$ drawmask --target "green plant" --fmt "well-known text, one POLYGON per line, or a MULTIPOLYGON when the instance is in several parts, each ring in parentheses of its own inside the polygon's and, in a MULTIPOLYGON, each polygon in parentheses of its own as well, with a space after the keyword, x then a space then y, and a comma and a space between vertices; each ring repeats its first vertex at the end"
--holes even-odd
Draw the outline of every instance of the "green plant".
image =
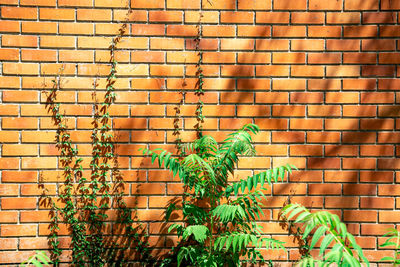
POLYGON ((365 257, 361 248, 357 243, 353 235, 348 232, 345 224, 341 222, 339 218, 336 214, 332 214, 326 211, 320 211, 312 213, 306 208, 298 204, 287 204, 281 211, 282 216, 287 216, 287 220, 293 220, 293 223, 303 225, 302 232, 302 239, 307 241, 310 236, 309 252, 313 249, 320 240, 319 255, 323 258, 319 259, 315 259, 310 256, 304 257, 298 262, 298 266, 306 267, 309 266, 328 266, 332 264, 336 264, 343 267, 352 266, 361 266, 360 262, 364 262, 369 267, 369 262, 366 257, 365 257), (327 253, 327 249, 333 243, 333 247, 327 253))
POLYGON ((20 266, 23 267, 28 267, 31 265, 33 265, 37 267, 41 267, 44 265, 48 265, 52 263, 47 255, 42 251, 36 251, 36 253, 30 257, 29 258, 28 260, 23 262, 20 266))
MULTIPOLYGON (((173 212, 181 212, 183 216, 183 223, 174 223, 169 227, 168 232, 175 231, 179 238, 179 244, 174 249, 177 265, 192 266, 238 266, 243 262, 255 262, 259 260, 264 261, 263 257, 258 249, 262 247, 274 249, 284 249, 283 242, 263 236, 261 229, 255 221, 263 214, 261 201, 265 197, 263 193, 264 186, 280 179, 283 180, 286 172, 291 172, 292 167, 290 164, 262 172, 233 183, 228 182, 229 175, 233 175, 235 166, 239 160, 239 156, 255 156, 255 151, 251 134, 255 134, 260 130, 255 124, 247 124, 239 130, 230 134, 220 146, 212 136, 204 135, 200 138, 183 146, 185 157, 176 159, 171 153, 161 149, 150 150, 142 149, 144 154, 150 155, 153 163, 157 160, 160 167, 164 167, 170 170, 174 176, 178 175, 184 187, 184 192, 181 204, 171 203, 166 210, 166 222, 170 219, 173 212)), ((170 258, 164 261, 163 266, 171 266, 174 260, 170 258)))
POLYGON ((393 229, 388 229, 388 232, 382 237, 386 237, 386 239, 384 243, 379 246, 383 248, 386 247, 394 247, 394 257, 387 256, 382 258, 381 261, 388 261, 393 263, 393 266, 398 266, 400 263, 399 255, 400 253, 400 233, 397 229, 391 228, 393 229))

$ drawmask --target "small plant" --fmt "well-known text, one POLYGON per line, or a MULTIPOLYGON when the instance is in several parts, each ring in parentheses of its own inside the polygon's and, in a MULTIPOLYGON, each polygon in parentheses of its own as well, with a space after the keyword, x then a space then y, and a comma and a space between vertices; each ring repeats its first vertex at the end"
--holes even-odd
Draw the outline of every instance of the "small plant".
POLYGON ((381 261, 388 261, 393 263, 393 266, 398 266, 400 263, 399 255, 400 253, 400 232, 396 229, 392 228, 394 229, 389 229, 387 233, 383 236, 387 238, 385 242, 379 246, 383 248, 386 247, 394 247, 394 257, 387 256, 382 258, 381 261))
POLYGON ((173 250, 176 261, 170 258, 163 261, 163 266, 170 266, 175 263, 179 266, 239 266, 243 262, 250 262, 254 263, 258 260, 265 262, 259 248, 264 247, 268 249, 284 249, 283 242, 262 235, 261 227, 254 221, 263 214, 261 200, 265 197, 263 193, 264 186, 280 179, 283 180, 286 172, 290 173, 293 166, 287 165, 262 172, 230 184, 227 178, 234 173, 235 166, 239 160, 239 156, 255 156, 255 151, 251 134, 255 134, 260 130, 255 124, 247 124, 239 130, 229 135, 220 146, 212 136, 204 135, 193 142, 183 146, 185 156, 177 159, 170 153, 161 149, 149 150, 143 148, 143 153, 151 156, 152 163, 157 160, 160 167, 164 167, 170 170, 174 176, 178 175, 185 189, 180 206, 174 202, 167 207, 166 218, 168 222, 173 212, 181 212, 183 216, 183 223, 174 223, 169 227, 168 232, 176 231, 179 238, 179 244, 173 250))
POLYGON ((51 262, 48 256, 42 251, 36 251, 36 253, 30 257, 29 258, 28 260, 20 264, 22 265, 19 266, 24 267, 28 267, 32 265, 37 267, 41 267, 44 265, 50 265, 51 263, 51 262))
POLYGON ((364 262, 369 267, 369 263, 367 259, 363 254, 361 247, 357 244, 353 235, 348 232, 345 224, 341 222, 339 218, 336 214, 332 214, 326 211, 321 211, 312 213, 304 207, 298 204, 288 204, 282 209, 281 214, 283 216, 287 216, 287 220, 294 219, 293 223, 298 224, 303 224, 302 233, 302 239, 306 241, 310 236, 309 252, 313 249, 320 240, 319 255, 323 258, 319 259, 315 259, 310 256, 302 258, 297 264, 302 267, 327 266, 334 264, 338 266, 347 267, 347 266, 356 267, 361 266, 360 262, 364 262), (332 244, 333 246, 327 253, 327 248, 331 246, 332 244))

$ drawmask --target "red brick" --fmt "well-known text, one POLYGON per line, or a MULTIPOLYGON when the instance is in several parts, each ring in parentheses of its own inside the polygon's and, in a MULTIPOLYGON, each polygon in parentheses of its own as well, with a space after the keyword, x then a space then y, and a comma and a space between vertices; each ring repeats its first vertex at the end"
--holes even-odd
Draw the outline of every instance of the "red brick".
POLYGON ((272 36, 275 37, 291 37, 289 38, 296 37, 305 37, 306 35, 306 27, 304 26, 273 26, 272 32, 272 36))
POLYGON ((288 66, 280 65, 259 65, 261 66, 256 66, 256 76, 263 76, 287 77, 289 74, 289 68, 288 66))
MULTIPOLYGON (((338 53, 308 53, 308 64, 330 64, 341 63, 341 55, 338 53)), ((359 62, 354 62, 357 63, 359 62)))
POLYGON ((270 2, 266 1, 250 0, 245 1, 241 0, 238 3, 238 9, 245 10, 268 10, 272 7, 271 6, 270 2))
POLYGON ((371 92, 370 92, 366 93, 361 93, 360 98, 361 96, 361 103, 385 103, 393 103, 394 99, 394 94, 392 93, 371 92))
POLYGON ((305 141, 305 136, 304 132, 293 131, 291 132, 272 132, 272 142, 275 143, 304 143, 305 141))
POLYGON ((308 29, 308 37, 312 37, 312 38, 316 37, 323 38, 340 37, 341 35, 341 27, 339 26, 309 26, 308 29))
POLYGON ((307 160, 307 164, 308 168, 313 169, 339 169, 340 167, 340 159, 338 158, 308 158, 307 160))
POLYGON ((395 23, 396 19, 396 16, 394 12, 363 12, 362 20, 363 24, 370 24, 389 23, 395 23))
POLYGON ((238 27, 238 31, 237 36, 240 37, 267 37, 271 35, 271 31, 269 26, 255 26, 239 25, 238 27))
POLYGON ((343 117, 375 117, 376 115, 376 106, 370 106, 362 105, 364 106, 348 105, 344 105, 343 108, 343 117))
POLYGON ((372 53, 343 53, 343 63, 348 64, 376 64, 376 54, 372 53))
POLYGON ((21 225, 2 225, 1 232, 0 232, 2 237, 19 236, 36 236, 37 232, 37 225, 31 224, 25 224, 21 225))
POLYGON ((327 40, 326 43, 327 50, 338 51, 358 51, 360 46, 360 41, 358 40, 327 40))
POLYGON ((363 222, 376 222, 377 218, 377 211, 366 211, 350 210, 347 210, 343 211, 343 219, 344 221, 363 222))
POLYGON ((332 105, 322 105, 324 106, 316 105, 311 105, 313 106, 308 106, 308 111, 307 115, 313 117, 322 117, 322 116, 326 117, 335 116, 339 116, 340 114, 340 106, 332 105))
POLYGON ((235 27, 230 25, 204 25, 202 29, 202 35, 205 37, 231 37, 235 36, 235 27))
POLYGON ((387 26, 380 26, 380 31, 379 33, 380 37, 399 37, 400 35, 399 31, 400 27, 400 26, 395 26, 389 25, 387 26))

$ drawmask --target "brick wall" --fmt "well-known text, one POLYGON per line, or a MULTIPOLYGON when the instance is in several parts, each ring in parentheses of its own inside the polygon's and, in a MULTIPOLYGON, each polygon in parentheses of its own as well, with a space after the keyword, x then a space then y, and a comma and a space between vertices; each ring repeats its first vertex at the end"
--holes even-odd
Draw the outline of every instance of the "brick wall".
MULTIPOLYGON (((119 157, 120 167, 129 186, 126 191, 129 204, 137 201, 139 217, 150 227, 150 245, 161 251, 174 237, 160 236, 163 208, 167 201, 181 192, 180 186, 166 172, 158 170, 136 150, 144 145, 174 149, 173 123, 176 106, 182 98, 181 89, 186 92, 180 123, 184 140, 190 140, 194 135, 196 97, 193 92, 198 55, 194 49, 200 7, 202 11, 202 38, 200 44, 203 54, 205 131, 221 139, 228 133, 246 123, 255 122, 263 131, 256 137, 257 159, 242 159, 237 176, 289 162, 301 169, 290 177, 290 183, 277 184, 270 190, 264 221, 276 220, 278 211, 289 194, 296 201, 311 207, 322 208, 338 213, 363 247, 370 261, 377 261, 387 252, 377 249, 381 234, 400 220, 399 206, 399 140, 399 70, 400 1, 390 0, 202 0, 132 0, 128 31, 116 53, 118 62, 117 101, 111 111, 115 128, 120 136, 119 157)), ((49 213, 38 204, 38 180, 41 175, 51 195, 56 191, 58 153, 54 144, 55 130, 43 103, 45 96, 42 89, 51 87, 51 79, 63 65, 62 91, 58 95, 69 121, 73 140, 77 143, 82 155, 88 158, 91 127, 93 81, 98 78, 100 92, 109 70, 107 49, 112 37, 116 35, 127 12, 125 0, 1 0, 0 86, 1 90, 0 227, 0 264, 11 265, 22 261, 36 249, 45 249, 49 213)), ((292 242, 275 221, 264 230, 286 241, 292 242)), ((281 260, 294 259, 298 256, 295 247, 287 253, 275 253, 270 257, 281 260)))

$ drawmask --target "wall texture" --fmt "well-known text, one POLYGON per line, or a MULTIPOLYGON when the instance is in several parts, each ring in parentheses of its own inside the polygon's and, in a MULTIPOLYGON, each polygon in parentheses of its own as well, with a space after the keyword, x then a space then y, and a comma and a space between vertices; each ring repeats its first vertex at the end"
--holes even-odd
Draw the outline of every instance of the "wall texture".
MULTIPOLYGON (((289 162, 301 169, 290 176, 290 183, 275 184, 270 192, 263 221, 276 221, 266 225, 266 231, 288 242, 293 242, 276 222, 277 212, 289 195, 294 201, 316 208, 323 208, 338 213, 366 251, 366 256, 372 261, 377 261, 387 252, 376 249, 386 228, 395 226, 400 220, 399 152, 400 132, 399 83, 400 43, 400 0, 202 0, 132 0, 127 34, 122 40, 116 53, 118 62, 117 101, 111 110, 114 126, 119 135, 119 160, 121 169, 129 186, 126 190, 128 203, 137 201, 138 215, 150 228, 150 245, 158 248, 156 255, 174 238, 160 235, 163 208, 168 200, 181 193, 181 187, 169 174, 153 167, 136 149, 144 145, 174 149, 174 109, 182 97, 182 90, 186 92, 180 120, 183 140, 194 138, 195 108, 198 100, 194 93, 198 55, 194 50, 200 11, 202 35, 200 46, 203 53, 205 131, 222 140, 226 134, 246 123, 255 122, 263 131, 256 137, 257 159, 242 159, 237 177, 289 162)), ((55 130, 43 103, 46 98, 42 90, 51 87, 51 79, 63 65, 62 89, 59 95, 74 140, 86 158, 90 155, 90 145, 93 82, 97 79, 99 92, 103 88, 109 69, 109 45, 112 37, 116 35, 128 11, 126 0, 0 0, 1 8, 0 86, 1 90, 0 175, 0 265, 11 265, 22 261, 36 249, 46 249, 47 242, 48 211, 39 205, 37 183, 41 176, 51 195, 56 192, 58 160, 54 143, 55 130)), ((270 258, 283 261, 295 259, 298 255, 295 248, 287 253, 275 252, 270 258)))

